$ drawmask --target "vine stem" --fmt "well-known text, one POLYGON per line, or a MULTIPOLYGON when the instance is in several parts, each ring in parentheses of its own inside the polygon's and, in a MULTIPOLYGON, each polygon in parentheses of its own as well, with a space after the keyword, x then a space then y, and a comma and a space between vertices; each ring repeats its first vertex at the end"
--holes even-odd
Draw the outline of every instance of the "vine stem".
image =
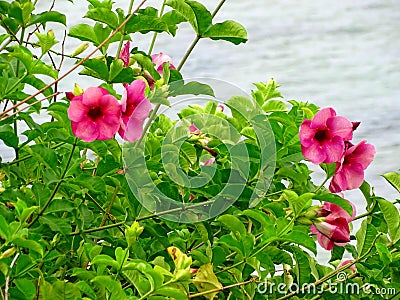
MULTIPOLYGON (((148 55, 150 55, 152 53, 158 34, 156 31, 153 35, 153 37, 149 48, 148 55)), ((164 0, 160 11, 160 17, 161 17, 164 11, 165 6, 166 2, 166 0, 164 0)))
POLYGON ((129 15, 126 18, 111 34, 108 38, 107 38, 101 43, 91 52, 84 58, 57 79, 39 90, 18 103, 14 105, 0 114, 0 119, 7 119, 8 117, 7 113, 11 111, 35 97, 52 86, 56 84, 68 76, 86 61, 98 51, 102 47, 114 37, 126 24, 140 8, 144 5, 147 0, 143 0, 134 11, 129 15))
POLYGON ((98 227, 85 230, 73 232, 68 235, 72 236, 79 235, 79 234, 84 233, 90 233, 98 231, 100 231, 113 228, 118 227, 125 225, 125 221, 121 221, 121 222, 116 223, 103 226, 104 227, 98 227))
MULTIPOLYGON (((117 53, 116 52, 116 57, 119 57, 122 47, 124 39, 125 34, 123 33, 125 32, 123 32, 120 39, 118 46, 117 53)), ((128 14, 129 16, 132 12, 134 1, 135 0, 131 0, 129 6, 128 10, 128 14)), ((124 28, 121 29, 124 30, 124 28)))
POLYGON ((247 281, 237 283, 222 287, 223 288, 218 288, 206 291, 193 294, 189 295, 189 299, 206 295, 212 293, 214 293, 229 289, 235 287, 242 286, 251 283, 255 282, 259 279, 257 278, 253 278, 247 281))
POLYGON ((76 146, 77 142, 77 138, 75 138, 74 143, 72 147, 71 152, 64 170, 59 181, 57 183, 50 197, 49 198, 32 221, 32 222, 27 225, 29 229, 40 217, 54 198, 57 193, 59 188, 64 180, 66 174, 69 168, 76 146))

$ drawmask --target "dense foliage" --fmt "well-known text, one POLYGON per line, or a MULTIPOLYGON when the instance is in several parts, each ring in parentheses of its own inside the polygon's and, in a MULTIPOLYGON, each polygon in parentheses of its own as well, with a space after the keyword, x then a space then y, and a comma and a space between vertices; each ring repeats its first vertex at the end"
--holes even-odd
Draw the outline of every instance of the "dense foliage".
MULTIPOLYGON (((275 80, 257 83, 249 96, 237 95, 221 96, 211 82, 185 81, 180 71, 196 44, 206 38, 239 44, 247 41, 246 29, 235 21, 214 22, 214 17, 225 2, 221 1, 212 13, 200 2, 189 0, 165 0, 159 9, 145 5, 144 0, 134 9, 132 0, 126 12, 109 0, 89 0, 84 22, 67 29, 68 36, 83 42, 72 54, 66 54, 62 32, 50 30, 53 23, 67 24, 65 15, 50 8, 43 12, 37 11, 32 0, 0 1, 0 140, 5 144, 0 147, 14 153, 13 160, 4 160, 3 149, 0 158, 0 289, 2 299, 269 299, 377 299, 394 299, 400 295, 400 221, 398 203, 379 197, 364 179, 364 172, 376 154, 373 146, 356 138, 358 124, 338 115, 332 108, 320 109, 313 104, 284 99, 275 80), (194 30, 194 40, 178 65, 165 54, 151 53, 158 34, 176 35, 181 23, 188 23, 194 30), (71 91, 60 91, 57 84, 79 67, 79 75, 101 79, 101 86, 81 87, 71 82, 71 91), (359 187, 367 213, 358 214, 344 191, 359 187), (175 117, 158 112, 161 106, 176 108, 184 95, 192 95, 185 107, 174 110, 175 117), (315 183, 311 177, 313 164, 320 166, 326 175, 324 182, 315 183), (134 46, 134 36, 148 37, 152 41, 149 51, 134 46), (316 258, 321 247, 330 251, 329 262, 323 264, 316 258), (67 60, 75 62, 73 68, 64 74, 58 72, 67 60), (201 106, 191 102, 198 95, 207 100, 201 106), (351 222, 362 219, 361 227, 354 233, 351 222)), ((382 175, 400 193, 400 173, 393 172, 382 175)))

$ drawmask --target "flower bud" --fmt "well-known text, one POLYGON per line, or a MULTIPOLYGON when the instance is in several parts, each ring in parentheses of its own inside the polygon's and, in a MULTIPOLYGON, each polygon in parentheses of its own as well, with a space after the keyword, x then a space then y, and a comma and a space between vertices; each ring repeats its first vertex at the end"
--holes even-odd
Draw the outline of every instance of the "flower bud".
POLYGON ((85 42, 87 43, 84 43, 78 46, 70 56, 72 56, 73 57, 78 55, 85 51, 89 46, 89 43, 85 42))
POLYGON ((16 247, 11 247, 13 248, 10 248, 5 251, 0 255, 0 259, 7 258, 13 255, 15 254, 13 253, 15 253, 17 249, 16 247))

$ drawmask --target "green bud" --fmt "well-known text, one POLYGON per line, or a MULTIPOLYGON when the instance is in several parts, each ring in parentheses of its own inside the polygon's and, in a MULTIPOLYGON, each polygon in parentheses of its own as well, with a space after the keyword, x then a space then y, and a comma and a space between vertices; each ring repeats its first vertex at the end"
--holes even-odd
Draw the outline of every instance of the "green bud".
POLYGON ((78 46, 70 56, 74 56, 73 57, 78 55, 85 51, 89 46, 89 43, 85 42, 87 43, 84 43, 78 46))
POLYGON ((0 259, 7 258, 13 255, 15 254, 13 253, 15 253, 17 249, 16 247, 11 247, 13 248, 10 248, 5 251, 0 255, 0 259))
POLYGON ((313 224, 312 220, 306 217, 303 217, 301 216, 297 218, 296 221, 301 224, 306 225, 311 225, 313 224))
POLYGON ((125 236, 127 241, 128 247, 129 249, 133 244, 133 243, 137 241, 138 236, 143 232, 144 228, 145 227, 140 226, 138 222, 135 221, 131 226, 125 230, 125 236))

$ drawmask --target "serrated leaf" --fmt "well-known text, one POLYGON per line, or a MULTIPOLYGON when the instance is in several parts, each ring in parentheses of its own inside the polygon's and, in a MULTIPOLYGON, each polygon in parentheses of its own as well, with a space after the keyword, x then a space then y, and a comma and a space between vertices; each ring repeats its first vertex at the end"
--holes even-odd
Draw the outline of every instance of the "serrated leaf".
POLYGON ((223 40, 228 41, 236 45, 247 42, 247 32, 245 28, 240 24, 232 20, 228 20, 223 22, 212 25, 207 31, 203 33, 202 37, 206 37, 210 38, 214 40, 223 40))
POLYGON ((93 8, 88 11, 84 17, 87 18, 106 24, 112 28, 112 29, 116 29, 118 26, 118 18, 116 14, 114 12, 107 8, 103 7, 96 7, 98 8, 93 8))
POLYGON ((39 23, 45 24, 48 22, 55 22, 60 23, 66 26, 66 16, 63 14, 56 11, 47 11, 36 15, 32 15, 32 16, 28 25, 31 25, 39 23))

